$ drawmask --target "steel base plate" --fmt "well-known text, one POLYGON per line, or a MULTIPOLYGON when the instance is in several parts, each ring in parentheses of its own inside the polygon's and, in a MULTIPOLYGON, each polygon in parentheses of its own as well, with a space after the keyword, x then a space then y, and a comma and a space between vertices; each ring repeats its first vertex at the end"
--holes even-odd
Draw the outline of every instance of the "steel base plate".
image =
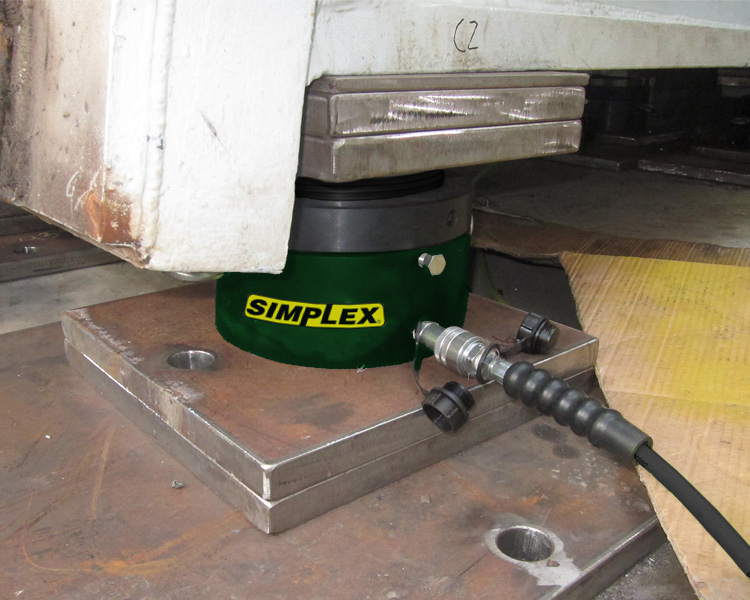
MULTIPOLYGON (((0 439, 4 440, 0 456, 0 526, 1 598, 106 598, 323 598, 337 600, 356 598, 425 600, 435 598, 530 600, 558 598, 590 598, 664 539, 635 471, 545 418, 536 419, 282 534, 270 537, 255 529, 119 413, 64 361, 59 324, 0 336, 0 439), (502 557, 492 543, 501 530, 520 525, 537 528, 556 544, 546 560, 527 562, 502 557)), ((664 597, 664 583, 639 590, 643 597, 664 597)))
MULTIPOLYGON (((459 435, 443 435, 421 414, 419 394, 409 365, 364 370, 334 371, 278 364, 244 352, 223 341, 213 324, 214 284, 200 284, 68 312, 63 319, 69 361, 97 384, 118 407, 185 463, 194 472, 263 531, 278 533, 533 418, 534 412, 508 398, 496 383, 474 389, 477 404, 470 422, 459 435), (206 369, 176 369, 174 355, 186 357, 192 349, 213 352, 216 361, 206 369)), ((517 357, 534 360, 558 375, 570 378, 591 372, 598 346, 595 338, 563 326, 557 348, 547 358, 517 357)), ((477 297, 470 298, 466 327, 491 340, 510 343, 526 313, 477 297)), ((456 377, 428 359, 422 369, 423 384, 429 389, 456 377)))

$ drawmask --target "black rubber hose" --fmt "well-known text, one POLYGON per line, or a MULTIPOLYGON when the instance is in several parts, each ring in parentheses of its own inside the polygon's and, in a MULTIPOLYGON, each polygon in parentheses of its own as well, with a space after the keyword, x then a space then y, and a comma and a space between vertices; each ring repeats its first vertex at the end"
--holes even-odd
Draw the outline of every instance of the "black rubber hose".
POLYGON ((750 546, 714 506, 670 464, 651 448, 644 444, 635 452, 635 460, 648 471, 682 503, 726 552, 745 574, 750 578, 750 546))
POLYGON ((587 396, 580 390, 571 388, 565 381, 553 377, 547 370, 535 368, 531 363, 520 361, 510 366, 504 376, 502 384, 505 392, 512 398, 521 401, 528 406, 537 408, 542 414, 550 415, 561 425, 568 426, 577 435, 586 437, 593 445, 607 450, 624 460, 632 460, 637 449, 644 444, 651 444, 651 437, 630 423, 617 411, 604 407, 599 400, 587 396))
POLYGON ((589 398, 581 391, 570 388, 565 381, 553 377, 545 370, 536 368, 528 362, 517 362, 509 367, 503 378, 503 388, 509 396, 537 409, 544 414, 553 416, 558 423, 569 426, 576 435, 586 436, 593 445, 604 448, 624 459, 634 459, 646 469, 686 507, 735 562, 746 576, 750 577, 750 546, 713 505, 709 502, 676 470, 651 448, 651 440, 647 435, 630 423, 618 412, 604 407, 597 399, 589 398))

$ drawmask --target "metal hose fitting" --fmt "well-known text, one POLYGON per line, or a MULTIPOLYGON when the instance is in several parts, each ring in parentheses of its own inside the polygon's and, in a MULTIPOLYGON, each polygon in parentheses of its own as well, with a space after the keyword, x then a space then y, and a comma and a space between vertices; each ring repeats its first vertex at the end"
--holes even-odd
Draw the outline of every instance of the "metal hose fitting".
POLYGON ((548 372, 527 362, 511 363, 491 351, 492 345, 482 338, 458 327, 443 328, 434 322, 420 323, 415 333, 416 340, 432 350, 437 361, 442 365, 465 377, 474 377, 482 381, 494 381, 501 384, 509 396, 539 410, 546 415, 552 415, 558 423, 568 426, 579 436, 586 436, 593 445, 601 447, 626 460, 633 460, 636 451, 643 444, 651 445, 651 438, 629 422, 617 411, 607 408, 597 399, 589 397, 583 392, 572 388, 562 379, 553 378, 548 372))
POLYGON ((476 378, 481 382, 493 380, 500 382, 511 363, 500 357, 498 352, 492 352, 494 346, 479 336, 471 333, 459 327, 452 327, 444 328, 433 322, 423 322, 418 325, 415 334, 416 340, 432 350, 438 363, 451 370, 463 376, 476 378))

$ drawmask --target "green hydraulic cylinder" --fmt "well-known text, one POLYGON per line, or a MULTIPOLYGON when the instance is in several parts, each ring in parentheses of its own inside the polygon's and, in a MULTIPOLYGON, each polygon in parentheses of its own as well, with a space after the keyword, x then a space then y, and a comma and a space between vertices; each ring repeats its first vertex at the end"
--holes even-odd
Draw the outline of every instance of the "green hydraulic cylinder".
POLYGON ((409 362, 413 358, 415 345, 412 333, 419 320, 436 321, 446 326, 463 324, 468 298, 467 284, 470 241, 471 201, 464 178, 445 178, 442 171, 412 176, 355 182, 346 185, 309 181, 298 189, 287 263, 281 274, 249 273, 226 273, 217 281, 216 304, 216 328, 229 343, 261 357, 288 364, 335 369, 373 368, 409 362))

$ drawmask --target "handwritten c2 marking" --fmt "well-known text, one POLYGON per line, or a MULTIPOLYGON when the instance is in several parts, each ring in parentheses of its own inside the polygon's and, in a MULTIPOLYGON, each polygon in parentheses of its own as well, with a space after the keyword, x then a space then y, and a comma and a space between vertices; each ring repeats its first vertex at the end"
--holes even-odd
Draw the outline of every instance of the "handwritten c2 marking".
POLYGON ((473 20, 469 21, 468 24, 473 26, 468 42, 463 48, 459 43, 459 30, 466 19, 461 19, 457 24, 454 30, 453 42, 456 49, 460 52, 464 53, 470 50, 474 50, 478 49, 478 46, 472 45, 478 26, 478 22, 473 20))

